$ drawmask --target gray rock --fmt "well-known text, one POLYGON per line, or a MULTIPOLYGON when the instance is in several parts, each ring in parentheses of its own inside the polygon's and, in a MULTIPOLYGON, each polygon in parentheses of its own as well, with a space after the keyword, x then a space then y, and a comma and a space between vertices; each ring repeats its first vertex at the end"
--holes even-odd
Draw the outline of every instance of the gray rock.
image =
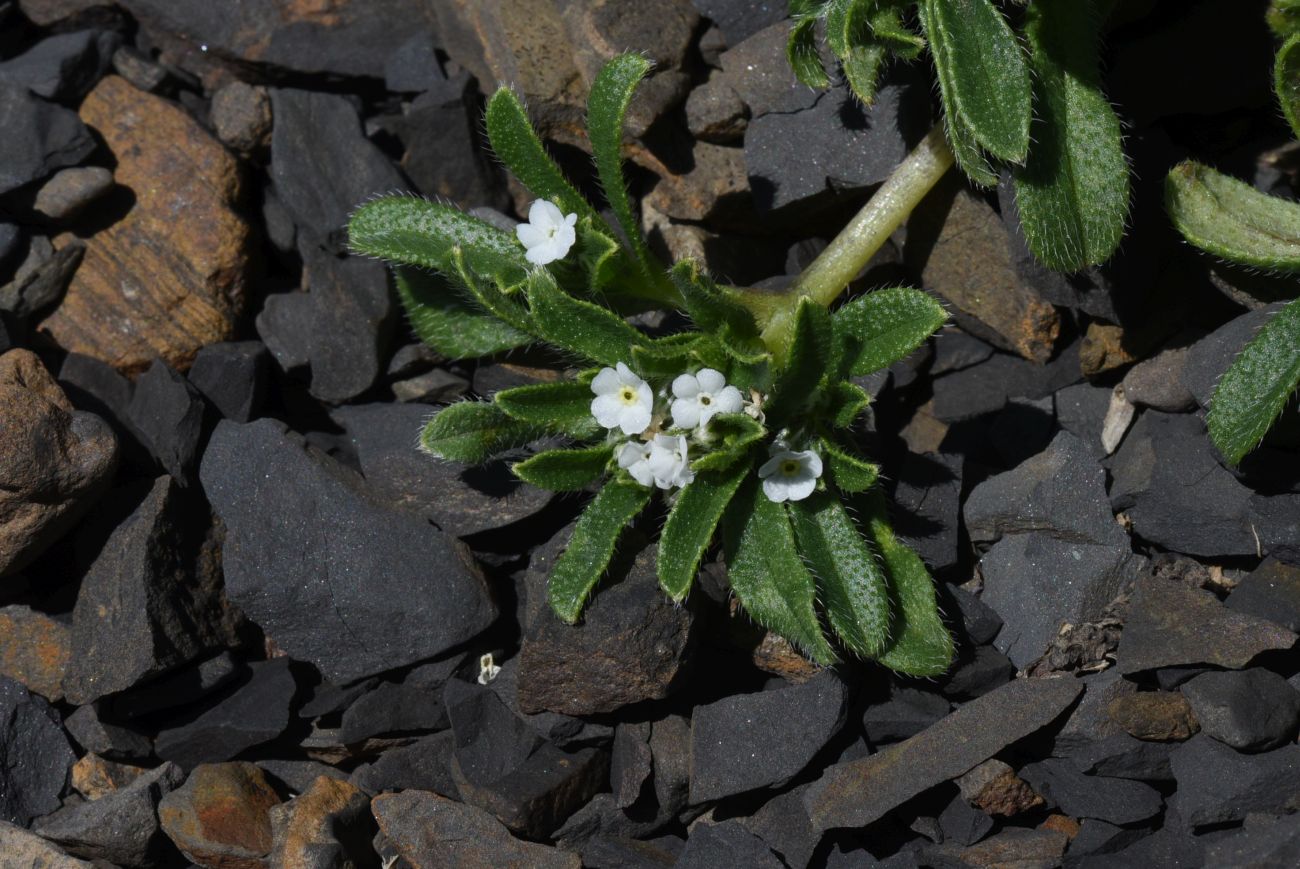
POLYGON ((1235 358, 1266 322, 1282 308, 1282 302, 1268 307, 1242 314, 1190 346, 1182 373, 1183 384, 1201 407, 1208 408, 1219 380, 1235 358))
POLYGON ((492 205, 502 207, 506 204, 504 179, 487 150, 481 147, 476 126, 481 123, 480 97, 468 73, 463 72, 451 79, 441 78, 412 102, 398 125, 398 135, 405 148, 401 167, 420 193, 466 207, 492 205))
POLYGON ((0 675, 0 822, 26 826, 33 818, 48 814, 58 808, 68 784, 69 774, 76 757, 63 732, 57 712, 41 697, 29 693, 22 684, 0 675))
POLYGON ((894 492, 892 521, 895 529, 924 560, 931 570, 940 571, 958 564, 960 536, 960 499, 964 461, 963 456, 944 453, 922 455, 909 452, 896 470, 897 480, 894 492))
POLYGON ((8 132, 0 141, 0 195, 46 177, 58 169, 77 164, 94 150, 95 144, 87 129, 74 112, 47 102, 34 95, 21 83, 0 79, 0 128, 8 132))
POLYGON ((65 222, 75 217, 111 190, 114 184, 112 172, 104 167, 75 167, 62 169, 41 185, 33 200, 32 209, 37 216, 56 223, 65 222))
POLYGON ((79 708, 64 721, 64 727, 82 749, 112 760, 136 762, 147 760, 153 753, 152 741, 148 737, 131 730, 102 720, 95 705, 87 705, 79 708))
POLYGON ((922 865, 939 867, 939 869, 956 869, 974 866, 1013 866, 1019 869, 1053 869, 1061 864, 1061 859, 1069 843, 1067 833, 1050 829, 1029 829, 1012 827, 1004 830, 974 845, 964 847, 951 843, 921 849, 922 865))
POLYGON ((240 679, 247 673, 247 667, 228 652, 223 652, 106 699, 105 703, 114 717, 129 720, 195 702, 240 679))
POLYGON ((283 785, 291 794, 300 794, 308 790, 317 779, 323 776, 340 780, 349 780, 348 774, 337 768, 318 761, 307 760, 262 759, 255 763, 268 776, 273 783, 277 782, 283 785))
POLYGON ((266 88, 235 80, 222 86, 213 93, 210 105, 209 120, 214 131, 219 139, 234 150, 246 154, 261 150, 266 145, 272 126, 271 100, 266 88))
POLYGON ((0 78, 26 87, 38 96, 58 102, 74 104, 90 90, 108 69, 120 39, 117 33, 110 31, 81 30, 52 36, 42 40, 21 54, 0 64, 0 78))
POLYGON ((375 762, 357 767, 350 778, 353 783, 373 793, 410 790, 429 791, 451 799, 459 799, 459 793, 450 771, 450 763, 455 744, 452 731, 446 730, 418 739, 410 744, 385 751, 375 762))
POLYGON ((112 67, 114 72, 121 76, 139 90, 148 93, 159 93, 171 78, 168 70, 159 64, 152 62, 131 46, 121 46, 112 55, 112 67))
POLYGON ((1067 760, 1053 759, 1025 765, 1018 773, 1035 791, 1054 804, 1064 813, 1073 818, 1094 818, 1116 824, 1132 824, 1152 818, 1162 810, 1163 802, 1160 793, 1150 786, 1134 781, 1095 775, 1085 775, 1067 760))
POLYGON ((763 29, 782 22, 788 14, 787 5, 779 0, 692 0, 693 5, 702 16, 712 21, 719 29, 727 45, 734 46, 763 29))
POLYGON ((788 64, 781 65, 790 29, 790 22, 780 21, 764 27, 737 42, 730 42, 731 47, 720 55, 719 60, 725 79, 736 91, 754 118, 771 113, 790 113, 811 108, 817 100, 819 93, 803 85, 797 80, 788 64))
POLYGON ((123 788, 94 800, 65 808, 37 822, 34 831, 64 848, 71 855, 89 860, 103 860, 117 865, 133 867, 153 865, 170 852, 169 842, 162 832, 157 815, 157 806, 163 796, 178 787, 184 780, 184 772, 173 763, 165 763, 139 777, 123 788))
POLYGON ((190 480, 202 432, 204 406, 197 390, 181 375, 160 359, 156 360, 137 380, 127 412, 129 423, 159 465, 183 487, 190 480))
POLYGON ((445 729, 448 725, 443 698, 444 685, 464 659, 460 656, 454 656, 438 664, 418 666, 399 681, 383 681, 353 701, 343 713, 340 725, 341 738, 346 743, 359 743, 370 737, 384 734, 417 732, 445 729))
POLYGON ((1249 815, 1242 830, 1209 844, 1205 852, 1206 865, 1239 867, 1243 869, 1265 869, 1269 867, 1282 867, 1300 864, 1300 814, 1291 814, 1276 818, 1265 815, 1249 815))
POLYGON ((1105 458, 1105 451, 1101 443, 1101 433, 1111 398, 1112 390, 1086 383, 1079 383, 1065 388, 1055 393, 1056 420, 1060 428, 1076 436, 1095 460, 1105 458))
POLYGON ((1208 672, 1195 677, 1181 687, 1204 733, 1234 748, 1244 751, 1263 751, 1294 741, 1300 721, 1300 694, 1280 675, 1262 668, 1251 668, 1241 671, 1208 672))
POLYGON ((464 395, 469 390, 469 383, 466 379, 442 369, 435 369, 430 371, 390 383, 395 399, 401 402, 417 402, 425 404, 441 404, 450 403, 464 395))
POLYGON ((1227 597, 1225 604, 1232 610, 1272 621, 1294 631, 1300 630, 1300 566, 1288 564, 1269 557, 1238 584, 1227 597))
POLYGON ((935 418, 948 423, 958 423, 1001 411, 1012 398, 1035 400, 1044 398, 1081 380, 1076 342, 1045 365, 1004 353, 996 353, 984 361, 937 378, 933 383, 934 404, 933 411, 935 418))
POLYGON ((984 695, 1002 686, 1015 677, 1017 668, 1002 652, 991 646, 979 646, 968 656, 964 656, 942 677, 941 690, 945 696, 957 699, 970 699, 984 695))
POLYGON ((937 820, 944 839, 953 841, 965 846, 971 845, 983 838, 989 833, 994 825, 994 820, 989 814, 972 806, 961 793, 957 793, 939 815, 937 820))
POLYGON ((222 420, 212 436, 199 471, 204 490, 227 529, 223 553, 227 596, 294 658, 313 662, 331 681, 345 682, 433 657, 479 634, 498 614, 482 575, 466 549, 417 516, 382 503, 368 486, 337 463, 304 448, 302 441, 274 420, 260 420, 245 426, 222 420))
POLYGON ((833 765, 810 788, 806 802, 815 828, 862 827, 880 818, 908 800, 939 783, 956 778, 1008 746, 1046 726, 1061 715, 1078 697, 1083 687, 1075 678, 1062 677, 1015 681, 966 704, 916 736, 862 759, 833 765))
POLYGON ((580 853, 584 869, 664 869, 671 866, 679 855, 680 848, 676 851, 664 846, 665 841, 681 842, 673 837, 666 837, 654 842, 643 841, 627 837, 602 835, 594 837, 583 845, 580 853))
POLYGON ((27 869, 27 867, 42 867, 42 869, 99 869, 95 864, 68 856, 64 851, 41 837, 4 821, 0 821, 0 855, 3 855, 5 869, 27 869))
POLYGON ((610 784, 619 808, 626 809, 637 801, 645 784, 651 776, 653 769, 653 755, 648 743, 651 727, 647 722, 636 724, 621 723, 616 726, 610 761, 610 784))
POLYGON ((1109 854, 1126 848, 1144 836, 1149 835, 1148 831, 1140 829, 1128 829, 1096 819, 1082 819, 1079 831, 1071 841, 1069 853, 1076 858, 1095 855, 1109 854))
POLYGON ((769 848, 780 856, 787 867, 802 869, 810 864, 822 834, 812 826, 804 799, 807 786, 800 786, 777 796, 768 801, 752 815, 739 821, 747 830, 760 838, 769 848))
POLYGON ((1002 626, 1002 621, 995 611, 978 596, 960 586, 949 585, 941 589, 941 594, 950 598, 960 616, 967 639, 972 646, 984 645, 992 641, 1002 626))
POLYGON ((1160 782, 1172 780, 1173 776, 1170 759, 1175 744, 1139 740, 1125 733, 1118 733, 1076 749, 1070 756, 1070 760, 1083 772, 1115 778, 1160 782))
POLYGON ((781 869, 785 865, 760 838, 747 830, 739 821, 731 820, 713 824, 697 824, 691 831, 685 848, 675 864, 675 869, 712 869, 724 865, 734 865, 764 869, 781 869))
POLYGON ((1055 736, 1054 753, 1060 756, 1108 737, 1124 733, 1123 728, 1109 715, 1109 704, 1119 697, 1136 693, 1136 684, 1123 678, 1119 669, 1113 667, 1083 676, 1080 680, 1085 686, 1084 696, 1055 736))
POLYGON ((235 422, 247 423, 259 414, 268 387, 269 357, 265 345, 257 341, 215 343, 200 349, 187 375, 190 382, 216 409, 222 416, 235 422))
POLYGON ((827 670, 805 683, 756 693, 735 695, 695 708, 692 718, 690 802, 697 804, 768 786, 781 786, 804 769, 820 749, 835 735, 844 723, 849 690, 836 673, 827 670))
POLYGON ((1294 810, 1300 803, 1300 745, 1291 745, 1258 755, 1242 754, 1202 733, 1176 748, 1171 757, 1171 764, 1178 787, 1169 800, 1170 806, 1189 828, 1239 821, 1254 812, 1278 813, 1294 810))
POLYGON ((1140 362, 1128 371, 1121 382, 1126 399, 1133 404, 1168 412, 1184 412, 1196 407, 1196 398, 1184 383, 1184 373, 1190 353, 1189 347, 1174 347, 1161 351, 1158 355, 1140 362))
POLYGON ((725 76, 716 75, 692 90, 686 101, 687 126, 696 139, 717 144, 729 144, 738 140, 743 136, 748 124, 747 108, 725 76))
POLYGON ((438 85, 445 78, 436 53, 437 47, 434 37, 428 30, 419 30, 411 35, 394 50, 390 54, 385 63, 385 83, 389 91, 401 93, 420 93, 438 85))
POLYGON ((869 705, 863 715, 863 726, 868 740, 876 745, 903 740, 918 734, 944 717, 951 711, 951 703, 943 696, 919 689, 894 686, 888 701, 869 705))
POLYGON ((0 287, 0 312, 10 313, 18 320, 33 318, 55 305, 63 296, 73 275, 82 261, 86 247, 85 243, 75 239, 65 243, 57 252, 48 247, 42 236, 38 236, 33 241, 27 257, 17 270, 13 281, 0 287))

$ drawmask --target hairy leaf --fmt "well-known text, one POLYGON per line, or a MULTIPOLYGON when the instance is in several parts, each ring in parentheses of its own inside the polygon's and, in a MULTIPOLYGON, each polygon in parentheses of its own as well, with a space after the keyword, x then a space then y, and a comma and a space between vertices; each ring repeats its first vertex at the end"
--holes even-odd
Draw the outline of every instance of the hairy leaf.
POLYGON ((868 106, 873 102, 880 73, 888 54, 886 46, 877 40, 871 26, 871 15, 880 0, 832 0, 828 8, 826 19, 828 45, 841 63, 845 78, 855 96, 868 106))
POLYGON ((820 59, 816 39, 817 16, 804 17, 796 17, 788 38, 786 49, 787 58, 796 77, 800 82, 811 87, 822 88, 829 86, 830 81, 820 59))
POLYGON ((546 199, 554 203, 565 213, 577 213, 579 218, 590 217, 595 222, 601 222, 598 213, 565 177, 560 169, 547 153, 536 133, 518 96, 508 88, 499 88, 488 101, 485 116, 488 135, 493 151, 509 169, 536 197, 546 199))
POLYGON ((825 416, 834 428, 847 428, 852 426, 858 417, 869 405, 870 397, 862 388, 848 381, 836 381, 825 389, 825 416))
POLYGON ((707 431, 711 451, 693 462, 691 467, 697 471, 709 471, 727 468, 748 457, 751 447, 764 438, 768 431, 754 418, 742 413, 716 415, 710 419, 707 431))
POLYGON ((419 448, 425 452, 438 458, 478 465, 507 450, 518 447, 544 434, 536 427, 512 418, 491 402, 461 402, 447 407, 436 414, 424 427, 419 437, 419 448))
POLYGON ((825 309, 811 300, 801 299, 796 315, 793 338, 787 363, 779 375, 765 412, 774 425, 784 425, 812 405, 818 396, 818 386, 827 372, 827 361, 832 355, 834 343, 832 322, 825 309))
POLYGON ((1165 184, 1166 209, 1175 225, 1187 240, 1201 249, 1230 261, 1275 271, 1300 272, 1300 205, 1261 193, 1250 186, 1193 161, 1185 161, 1170 171, 1165 184))
POLYGON ((1269 320, 1242 350, 1217 385, 1208 417, 1208 427, 1212 440, 1229 462, 1235 465, 1258 444, 1291 397, 1300 387, 1300 298, 1290 302, 1269 320))
POLYGON ((531 333, 535 332, 529 313, 518 300, 518 293, 505 293, 497 283, 483 279, 471 269, 466 261, 463 249, 457 248, 450 251, 448 273, 458 285, 466 291, 481 308, 518 331, 531 333))
POLYGON ((741 465, 724 471, 701 473, 681 490, 663 528, 657 560, 660 585, 674 601, 680 601, 686 597, 696 577, 701 560, 728 505, 751 468, 741 465))
POLYGON ((551 607, 560 619, 571 624, 577 621, 588 597, 607 569, 621 533, 644 508, 652 491, 627 480, 615 480, 605 485, 580 515, 567 546, 554 565, 549 581, 548 596, 551 607))
POLYGON ((556 450, 545 451, 513 465, 512 470, 520 479, 537 487, 553 491, 578 491, 603 476, 612 456, 612 446, 604 444, 580 449, 556 450))
POLYGON ((842 492, 853 493, 865 491, 875 485, 879 477, 879 466, 853 454, 828 440, 821 440, 822 452, 828 463, 831 478, 835 486, 842 492))
POLYGON ((814 572, 828 619, 845 646, 863 657, 876 657, 883 651, 890 637, 890 605, 885 579, 877 560, 837 497, 825 492, 816 492, 807 499, 789 504, 800 552, 814 572))
POLYGON ((566 434, 579 438, 589 437, 600 432, 590 409, 593 396, 589 384, 578 381, 561 381, 552 383, 530 384, 498 391, 492 399, 510 417, 551 432, 566 434))
POLYGON ((758 328, 750 311, 739 302, 725 293, 701 268, 699 263, 692 259, 682 259, 671 269, 670 276, 683 299, 688 314, 701 330, 711 333, 728 326, 735 335, 747 338, 757 337, 758 328))
POLYGON ((1289 37, 1278 51, 1275 61, 1275 89, 1281 107, 1294 135, 1300 138, 1300 32, 1289 37))
POLYGON ((835 339, 841 361, 840 373, 844 376, 864 376, 885 368, 909 355, 947 321, 947 313, 939 302, 927 294, 911 288, 893 288, 879 290, 856 298, 839 308, 832 317, 835 339))
POLYGON ((702 336, 693 332, 686 332, 650 340, 640 345, 634 346, 631 353, 632 367, 648 378, 672 378, 693 366, 692 351, 702 336))
POLYGON ((554 345, 606 366, 613 366, 618 362, 631 360, 632 347, 645 343, 645 336, 608 309, 568 295, 560 290, 547 272, 538 269, 530 277, 529 297, 533 320, 540 335, 554 345))
POLYGON ((835 655, 824 637, 815 607, 816 583, 797 551, 790 522, 783 505, 771 501, 762 494, 756 475, 748 475, 724 516, 724 540, 730 585, 751 618, 786 639, 812 660, 824 664, 835 662, 835 655))
POLYGON ((1034 146, 1024 167, 1013 170, 1018 209, 1027 244, 1039 260, 1056 271, 1074 271, 1109 260, 1121 240, 1129 205, 1129 173, 1122 147, 1120 122, 1102 90, 1097 57, 1098 21, 1091 0, 1035 0, 1026 11, 1026 34, 1031 50, 1031 63, 1035 76, 1037 118, 1033 128, 1034 146))
MULTIPOLYGON (((942 102, 944 106, 944 120, 947 140, 953 152, 957 165, 970 180, 979 186, 992 187, 998 183, 998 177, 980 147, 969 124, 955 108, 956 102, 954 81, 950 64, 940 64, 936 57, 935 66, 942 102)), ((917 7, 919 20, 925 33, 930 36, 937 27, 934 10, 937 0, 920 0, 917 7)))
POLYGON ((470 359, 493 354, 528 344, 533 340, 531 336, 508 325, 491 315, 448 284, 445 278, 416 268, 400 266, 395 268, 395 281, 399 297, 418 338, 444 356, 453 359, 470 359))

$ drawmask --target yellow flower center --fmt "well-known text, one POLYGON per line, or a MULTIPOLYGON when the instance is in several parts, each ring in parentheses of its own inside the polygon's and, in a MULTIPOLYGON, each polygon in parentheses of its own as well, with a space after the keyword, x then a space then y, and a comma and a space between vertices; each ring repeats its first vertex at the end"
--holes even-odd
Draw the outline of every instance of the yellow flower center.
POLYGON ((637 394, 636 390, 629 386, 623 386, 619 393, 619 397, 622 402, 627 405, 633 405, 637 404, 637 394))
POLYGON ((791 459, 787 459, 782 462, 780 469, 783 475, 788 476, 793 476, 799 473, 800 468, 800 464, 798 461, 791 459))

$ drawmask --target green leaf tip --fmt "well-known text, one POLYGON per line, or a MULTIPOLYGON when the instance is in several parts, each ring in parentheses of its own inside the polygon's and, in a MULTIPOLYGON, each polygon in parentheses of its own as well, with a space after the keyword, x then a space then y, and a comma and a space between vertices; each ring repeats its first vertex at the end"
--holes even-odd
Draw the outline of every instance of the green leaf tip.
POLYGON ((1270 196, 1195 161, 1186 161, 1172 168, 1165 181, 1165 207, 1173 222, 1185 239, 1200 249, 1229 261, 1278 272, 1300 272, 1300 205, 1270 196))
POLYGON ((1300 386, 1300 298, 1290 302, 1270 318, 1240 353, 1220 380, 1213 395, 1207 422, 1211 439, 1229 462, 1235 466, 1258 444, 1300 386))
POLYGON ((607 570, 622 532, 648 503, 651 491, 629 481, 615 479, 603 487, 587 506, 575 525, 567 546, 554 565, 548 584, 548 599, 553 610, 563 622, 576 623, 591 592, 607 570))

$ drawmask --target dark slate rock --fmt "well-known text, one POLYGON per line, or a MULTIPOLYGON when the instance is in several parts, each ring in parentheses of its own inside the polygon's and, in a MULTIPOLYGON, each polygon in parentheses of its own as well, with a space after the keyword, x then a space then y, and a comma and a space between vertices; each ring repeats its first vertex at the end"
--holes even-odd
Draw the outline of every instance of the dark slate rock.
POLYGON ((1026 765, 1019 770, 1019 775, 1038 793, 1058 807, 1062 812, 1074 818, 1095 818, 1117 824, 1132 824, 1154 817, 1164 807, 1160 793, 1153 788, 1135 781, 1083 774, 1069 760, 1053 759, 1026 765))
MULTIPOLYGON (((20 322, 39 317, 62 298, 73 275, 83 259, 86 248, 85 242, 74 239, 64 244, 56 251, 50 249, 45 257, 45 251, 36 252, 36 243, 21 265, 17 268, 14 281, 0 288, 0 311, 20 322)), ((75 171, 64 169, 59 174, 75 171)))
MULTIPOLYGON (((791 112, 757 113, 745 132, 745 160, 756 209, 762 214, 789 206, 809 207, 834 201, 838 191, 855 190, 882 182, 925 132, 927 92, 915 68, 899 66, 886 73, 874 104, 865 109, 843 84, 818 92, 812 105, 791 112)), ((730 70, 730 60, 723 60, 724 68, 730 70)))
POLYGON ((1219 380, 1235 358, 1258 331, 1283 306, 1279 303, 1259 310, 1247 312, 1233 319, 1191 346, 1182 371, 1183 384, 1202 407, 1208 408, 1219 380))
POLYGON ((943 696, 918 689, 895 686, 888 700, 868 706, 863 715, 863 726, 868 740, 874 744, 894 742, 909 738, 921 732, 951 712, 951 703, 943 696))
POLYGON ((769 848, 780 856, 788 868, 799 869, 809 866, 822 835, 814 829, 809 818, 804 800, 806 786, 801 786, 779 795, 768 801, 753 815, 740 821, 747 830, 760 838, 769 848))
POLYGON ((635 803, 640 796, 643 787, 653 771, 653 755, 649 746, 650 724, 646 722, 635 724, 621 723, 616 726, 610 761, 610 785, 618 807, 625 809, 635 803))
POLYGON ((1065 388, 1055 393, 1054 398, 1057 424, 1062 429, 1076 436, 1095 459, 1104 458, 1105 451, 1101 444, 1101 434, 1113 390, 1087 383, 1079 383, 1065 388))
POLYGON ((118 493, 122 503, 136 505, 111 533, 83 578, 73 615, 72 656, 63 684, 68 701, 79 705, 133 687, 225 646, 228 633, 221 619, 220 576, 209 565, 197 536, 207 529, 194 527, 195 502, 166 475, 149 485, 141 481, 118 493))
POLYGON ((64 727, 83 750, 113 760, 135 762, 146 760, 153 754, 152 742, 148 737, 127 728, 102 720, 96 705, 87 705, 79 708, 64 721, 64 727))
POLYGON ((478 93, 468 73, 463 72, 454 78, 435 83, 411 103, 398 126, 398 134, 405 148, 401 167, 420 193, 466 206, 503 205, 504 184, 488 152, 480 144, 476 126, 481 122, 478 93))
POLYGON ((23 85, 40 97, 64 103, 74 103, 87 93, 108 69, 120 39, 116 32, 84 30, 56 35, 40 41, 22 54, 0 64, 0 78, 23 85))
POLYGON ((1253 812, 1277 813, 1293 810, 1300 801, 1300 745, 1291 745, 1258 755, 1242 754, 1202 733, 1175 749, 1170 759, 1178 788, 1169 800, 1170 806, 1190 828, 1241 820, 1253 812))
POLYGON ((979 646, 968 656, 963 656, 948 673, 942 677, 941 689, 945 696, 960 699, 980 697, 1002 686, 1015 676, 1017 668, 1004 653, 990 646, 979 646))
POLYGON ((353 208, 377 193, 393 192, 406 186, 385 155, 365 138, 357 111, 347 99, 338 95, 290 89, 274 89, 272 95, 274 122, 270 173, 276 194, 300 228, 309 232, 317 242, 341 233, 353 208))
POLYGON ((195 702, 246 676, 247 667, 228 652, 224 652, 103 700, 114 717, 129 720, 195 702))
POLYGON ((77 164, 94 150, 95 145, 87 129, 74 112, 44 101, 34 95, 23 85, 12 81, 0 80, 0 129, 6 130, 6 135, 0 138, 0 195, 46 177, 59 168, 77 164))
POLYGON ((25 233, 16 223, 0 220, 0 285, 7 283, 14 277, 14 270, 19 264, 19 259, 24 247, 25 233))
POLYGON ((216 700, 215 704, 188 722, 160 731, 155 742, 155 750, 158 756, 176 763, 188 771, 200 764, 230 760, 246 750, 276 738, 289 726, 290 707, 297 689, 288 658, 278 658, 271 661, 252 664, 249 679, 216 700))
POLYGON ((450 534, 461 537, 505 527, 539 512, 551 501, 552 494, 524 484, 515 479, 504 462, 475 467, 433 459, 413 448, 417 435, 431 416, 430 409, 415 405, 387 404, 364 404, 336 408, 330 418, 345 429, 348 441, 368 482, 385 497, 424 516, 450 534))
POLYGON ((1058 866, 1069 842, 1067 833, 1048 828, 1030 829, 1012 827, 1005 829, 975 845, 964 847, 951 843, 923 848, 920 853, 924 865, 944 869, 962 869, 973 866, 1012 866, 1024 869, 1051 869, 1058 866))
POLYGON ((721 53, 718 61, 725 75, 719 78, 732 86, 754 117, 776 112, 789 113, 811 108, 817 101, 818 93, 799 83, 787 63, 784 67, 775 62, 783 57, 791 25, 783 21, 765 27, 721 53))
POLYGON ((972 646, 983 645, 992 641, 1002 626, 1002 622, 996 611, 976 595, 960 586, 949 585, 942 588, 940 593, 951 600, 960 615, 967 639, 972 646))
POLYGON ((989 425, 988 438, 1005 467, 1014 467, 1047 449, 1056 433, 1054 402, 1052 395, 1037 399, 1013 398, 998 412, 989 425))
POLYGON ((203 405, 198 392, 184 378, 159 358, 137 379, 128 411, 130 423, 159 465, 182 485, 190 478, 202 431, 203 405))
POLYGON ((312 760, 263 759, 256 762, 257 766, 262 769, 273 782, 278 782, 294 794, 301 794, 309 790, 313 782, 322 776, 338 780, 347 780, 349 775, 336 767, 312 760))
POLYGON ((966 846, 972 845, 985 837, 992 829, 994 825, 993 818, 985 812, 971 806, 962 794, 957 793, 939 815, 938 820, 944 839, 966 846))
POLYGON ((129 410, 134 384, 102 360, 70 352, 59 369, 58 380, 74 407, 94 413, 108 422, 117 438, 126 463, 135 468, 153 468, 152 461, 129 420, 129 410))
POLYGON ((580 853, 584 869, 667 869, 673 865, 679 853, 661 847, 656 843, 642 841, 626 837, 601 835, 594 837, 583 846, 580 853))
POLYGON ((125 787, 94 800, 65 808, 37 822, 33 831, 60 845, 68 854, 88 860, 102 860, 122 866, 150 866, 173 853, 171 843, 162 832, 157 815, 157 806, 163 796, 182 784, 185 775, 181 768, 172 763, 165 763, 141 776, 125 787))
POLYGON ((1083 772, 1103 776, 1141 781, 1170 781, 1173 777, 1170 758, 1176 743, 1164 743, 1139 740, 1125 733, 1111 735, 1075 749, 1068 758, 1083 772))
POLYGON ((1297 638, 1296 634, 1272 622, 1228 609, 1210 592, 1158 577, 1148 577, 1139 581, 1129 607, 1118 651, 1118 667, 1121 673, 1133 673, 1165 667, 1206 664, 1232 669, 1244 668, 1256 655, 1269 650, 1292 648, 1297 638))
POLYGON ((831 766, 810 788, 807 801, 814 825, 819 829, 863 826, 882 817, 906 801, 941 782, 956 778, 1006 747, 1048 725, 1075 702, 1084 687, 1075 679, 1066 677, 1014 681, 963 706, 918 735, 865 758, 831 766))
POLYGON ((241 423, 249 422, 258 415, 266 395, 270 360, 265 345, 257 341, 219 343, 206 346, 199 351, 188 373, 189 381, 198 391, 224 418, 241 423))
POLYGON ((460 794, 450 773, 450 763, 455 744, 452 731, 447 730, 423 737, 410 744, 385 751, 375 762, 356 768, 350 779, 356 785, 372 793, 409 790, 430 791, 449 798, 458 799, 460 794))
POLYGON ((469 388, 469 380, 442 369, 434 369, 427 372, 404 379, 393 381, 390 386, 396 399, 401 402, 418 402, 424 404, 441 404, 450 403, 465 395, 469 388))
POLYGON ((481 573, 466 548, 432 527, 422 518, 383 504, 367 486, 339 464, 307 449, 277 421, 261 420, 247 425, 219 422, 203 458, 200 474, 204 490, 227 529, 223 556, 227 596, 294 658, 313 662, 328 680, 345 682, 433 657, 477 635, 496 618, 496 609, 481 573))
POLYGON ((1033 400, 1044 398, 1079 381, 1081 376, 1076 342, 1044 365, 1005 353, 995 353, 983 362, 939 377, 933 383, 933 415, 942 422, 956 423, 995 413, 1003 409, 1010 398, 1022 398, 1033 400))
POLYGON ((448 725, 442 689, 464 660, 463 656, 454 655, 444 660, 417 665, 396 681, 380 682, 348 704, 341 718, 340 735, 345 743, 358 743, 369 737, 383 734, 445 729, 448 725))
POLYGON ((801 771, 844 723, 849 689, 833 671, 825 671, 806 683, 757 693, 735 695, 695 708, 692 718, 690 799, 695 805, 766 786, 781 786, 801 771))
POLYGON ((4 353, 13 348, 19 346, 18 334, 18 330, 9 324, 7 317, 4 313, 0 312, 0 353, 4 353))
POLYGON ((1114 735, 1123 734, 1123 729, 1109 714, 1110 704, 1120 697, 1137 693, 1136 684, 1123 678, 1119 668, 1110 667, 1102 671, 1082 676, 1079 681, 1085 686, 1084 696, 1075 707, 1055 736, 1054 753, 1060 756, 1114 735))
POLYGON ((1263 751, 1294 741, 1300 721, 1300 694, 1281 676, 1264 668, 1252 668, 1241 671, 1208 672, 1195 677, 1181 687, 1204 733, 1234 748, 1244 751, 1263 751))
POLYGON ((934 358, 930 368, 931 375, 935 376, 971 367, 990 358, 994 352, 994 347, 980 339, 956 329, 945 329, 936 336, 934 342, 934 358))
POLYGON ((32 818, 48 814, 58 808, 68 782, 70 768, 77 759, 63 732, 57 712, 41 697, 29 693, 23 685, 0 675, 0 821, 25 827, 32 818))
POLYGON ((962 456, 942 453, 920 454, 909 452, 896 469, 896 484, 893 496, 892 520, 895 529, 924 560, 931 569, 937 571, 956 565, 959 557, 960 523, 960 499, 964 460, 962 456))
POLYGON ((1148 831, 1140 829, 1128 829, 1096 819, 1083 819, 1080 824, 1080 830, 1071 841, 1068 855, 1076 860, 1082 857, 1107 854, 1126 848, 1144 836, 1149 835, 1148 831))
POLYGON ((733 820, 715 824, 698 824, 692 829, 685 848, 675 864, 676 869, 715 869, 719 866, 732 865, 751 867, 755 869, 782 869, 783 863, 760 838, 747 830, 739 821, 733 820))
POLYGON ((1135 405, 1149 407, 1168 412, 1185 412, 1195 408, 1196 400, 1184 383, 1184 372, 1190 352, 1188 347, 1176 347, 1163 350, 1158 355, 1138 363, 1125 374, 1121 384, 1126 399, 1135 405))
POLYGON ((787 16, 788 6, 779 0, 710 0, 692 0, 693 5, 702 16, 712 21, 720 30, 727 46, 734 46, 763 29, 783 21, 787 16))
POLYGON ((1245 869, 1260 869, 1300 865, 1300 814, 1290 814, 1278 818, 1262 815, 1248 816, 1242 829, 1214 842, 1207 847, 1205 857, 1207 866, 1230 866, 1245 869))
POLYGON ((412 34, 389 54, 385 62, 385 83, 389 91, 400 93, 417 93, 429 90, 445 80, 441 64, 437 57, 434 36, 427 30, 419 30, 412 34))
POLYGON ((1300 630, 1300 566, 1285 563, 1269 557, 1238 584, 1227 597, 1225 604, 1232 610, 1272 621, 1293 631, 1300 630))
POLYGON ((542 738, 566 749, 596 745, 606 746, 612 740, 614 731, 611 725, 590 721, 560 713, 545 711, 534 713, 527 712, 520 702, 519 680, 521 672, 520 657, 516 656, 499 663, 500 671, 488 686, 512 712, 523 720, 542 738))
POLYGON ((311 688, 305 701, 298 711, 298 716, 307 719, 315 719, 321 717, 338 717, 358 698, 373 689, 380 683, 378 678, 371 677, 344 685, 337 685, 328 681, 323 681, 311 688))
MULTIPOLYGON (((1148 869, 1152 867, 1206 867, 1205 859, 1206 837, 1193 835, 1182 826, 1173 812, 1167 811, 1162 829, 1141 837, 1121 849, 1112 852, 1104 850, 1068 865, 1084 869, 1148 869)), ((1123 844, 1129 837, 1121 837, 1118 844, 1123 844)))

